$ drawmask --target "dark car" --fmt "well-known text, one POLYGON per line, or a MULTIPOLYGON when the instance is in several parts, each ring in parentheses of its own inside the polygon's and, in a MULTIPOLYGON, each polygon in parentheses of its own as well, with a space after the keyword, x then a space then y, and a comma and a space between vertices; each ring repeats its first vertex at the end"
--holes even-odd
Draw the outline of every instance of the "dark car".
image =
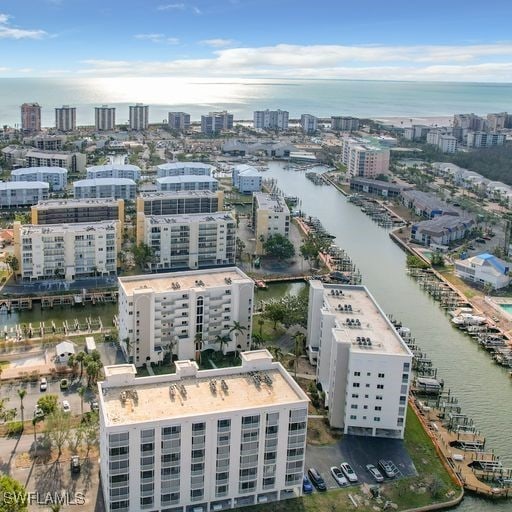
POLYGON ((314 486, 320 491, 326 491, 327 489, 325 482, 325 481, 319 472, 314 468, 310 468, 308 471, 308 476, 314 486))
POLYGON ((303 483, 302 485, 304 494, 311 494, 313 491, 313 486, 311 482, 307 476, 305 474, 303 477, 303 483))
POLYGON ((78 456, 72 456, 70 461, 71 471, 73 473, 79 473, 80 471, 80 461, 78 456))

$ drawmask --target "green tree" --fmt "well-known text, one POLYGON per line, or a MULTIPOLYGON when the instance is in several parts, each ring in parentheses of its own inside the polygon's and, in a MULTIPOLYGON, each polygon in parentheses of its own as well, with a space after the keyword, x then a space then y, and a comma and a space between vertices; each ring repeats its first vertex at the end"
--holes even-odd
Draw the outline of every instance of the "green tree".
POLYGON ((281 301, 275 300, 270 300, 265 304, 263 309, 262 316, 272 322, 274 330, 277 328, 277 324, 283 322, 286 316, 287 312, 284 306, 281 301))
POLYGON ((243 250, 246 248, 246 245, 244 241, 239 238, 237 238, 236 241, 236 256, 239 261, 242 257, 243 250))
POLYGON ((281 348, 278 346, 268 346, 267 348, 272 355, 275 360, 277 361, 281 361, 283 357, 283 354, 281 348))
POLYGON ((88 387, 96 383, 98 379, 101 374, 102 367, 101 363, 93 359, 88 359, 85 364, 85 368, 87 373, 88 379, 88 387))
POLYGON ((27 492, 25 487, 18 481, 5 474, 0 477, 0 512, 28 512, 27 499, 27 492), (9 496, 14 498, 12 499, 5 499, 9 496))
POLYGON ((329 238, 310 233, 305 237, 304 241, 299 250, 304 259, 310 262, 313 261, 316 268, 320 267, 319 266, 319 257, 320 253, 326 252, 329 248, 332 242, 329 238))
POLYGON ((153 252, 150 246, 142 242, 133 248, 133 253, 134 259, 136 263, 142 271, 151 261, 153 256, 153 252))
POLYGON ((294 341, 294 347, 293 360, 294 372, 295 380, 297 377, 298 362, 303 353, 304 348, 305 336, 302 332, 298 331, 291 337, 294 341))
POLYGON ((408 268, 416 268, 425 269, 429 267, 429 265, 424 261, 422 259, 415 255, 409 254, 406 259, 406 264, 408 268))
POLYGON ((27 392, 25 389, 21 388, 17 391, 20 401, 20 411, 22 424, 24 421, 24 406, 23 401, 27 393, 27 392))
POLYGON ((53 414, 57 409, 58 399, 56 395, 48 394, 38 399, 37 405, 43 412, 45 416, 53 414))
POLYGON ((12 254, 8 254, 5 259, 5 263, 8 265, 12 272, 16 281, 17 275, 17 273, 19 269, 19 262, 17 258, 17 257, 12 254))
POLYGON ((71 423, 71 419, 70 414, 58 409, 57 409, 46 418, 46 434, 50 444, 58 450, 57 459, 61 456, 63 447, 68 440, 70 435, 71 423))
POLYGON ((223 347, 227 347, 229 344, 231 340, 229 336, 227 335, 216 335, 215 339, 215 343, 219 345, 219 350, 223 352, 223 347))
POLYGON ((280 234, 275 234, 267 238, 267 240, 263 243, 263 247, 267 255, 278 258, 279 260, 283 260, 292 258, 295 254, 295 249, 292 243, 289 239, 284 236, 280 234))

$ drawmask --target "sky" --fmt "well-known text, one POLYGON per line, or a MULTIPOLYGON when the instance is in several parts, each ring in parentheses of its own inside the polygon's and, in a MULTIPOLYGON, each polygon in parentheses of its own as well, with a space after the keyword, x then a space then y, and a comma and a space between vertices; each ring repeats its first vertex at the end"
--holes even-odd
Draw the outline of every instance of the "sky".
POLYGON ((414 0, 55 0, 0 0, 0 77, 79 77, 158 76, 268 78, 363 79, 507 82, 512 82, 512 0, 490 0, 485 3, 474 0, 433 0, 426 2, 414 0))

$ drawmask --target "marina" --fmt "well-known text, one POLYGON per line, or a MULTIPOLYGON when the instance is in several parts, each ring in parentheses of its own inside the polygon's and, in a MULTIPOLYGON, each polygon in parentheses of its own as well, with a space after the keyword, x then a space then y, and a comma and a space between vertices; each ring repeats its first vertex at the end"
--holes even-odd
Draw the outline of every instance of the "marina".
MULTIPOLYGON (((301 198, 301 208, 320 219, 326 230, 337 237, 333 241, 349 253, 364 276, 366 284, 386 311, 401 319, 414 332, 419 345, 427 351, 433 367, 437 367, 444 380, 444 387, 455 392, 467 416, 472 418, 486 438, 486 446, 491 446, 497 452, 504 467, 510 467, 512 463, 512 447, 510 443, 510 409, 501 405, 512 403, 511 379, 502 379, 506 371, 485 356, 477 343, 469 343, 464 331, 453 328, 448 316, 434 304, 432 297, 424 292, 407 274, 405 263, 406 255, 401 248, 390 240, 388 233, 360 211, 358 207, 348 202, 340 192, 333 187, 321 187, 321 201, 318 200, 318 188, 303 176, 285 170, 277 163, 271 161, 267 175, 277 180, 277 185, 288 193, 301 198)), ((510 510, 510 502, 489 502, 468 494, 457 509, 464 512, 504 512, 510 510)), ((457 308, 450 305, 449 311, 457 308)))

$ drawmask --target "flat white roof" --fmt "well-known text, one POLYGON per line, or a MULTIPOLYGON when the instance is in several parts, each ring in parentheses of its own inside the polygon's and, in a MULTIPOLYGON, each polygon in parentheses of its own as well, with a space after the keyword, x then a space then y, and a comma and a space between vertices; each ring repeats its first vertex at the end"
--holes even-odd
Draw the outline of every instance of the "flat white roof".
POLYGON ((226 268, 179 272, 121 277, 118 278, 119 285, 124 291, 126 295, 132 296, 134 292, 141 291, 152 291, 156 293, 170 293, 194 288, 200 290, 200 289, 229 286, 232 283, 249 283, 253 285, 255 282, 235 266, 226 268))
POLYGON ((6 182, 0 182, 0 190, 24 189, 49 189, 49 184, 45 182, 35 181, 10 181, 6 182))
POLYGON ((86 171, 93 171, 95 172, 113 170, 122 170, 141 171, 140 167, 135 165, 127 164, 105 164, 107 165, 102 165, 90 166, 86 168, 86 171))
POLYGON ((177 176, 160 177, 155 180, 160 183, 177 183, 200 182, 216 182, 218 181, 210 176, 200 175, 181 175, 177 176))
POLYGON ((351 342, 353 351, 389 354, 407 355, 412 356, 411 352, 383 311, 365 286, 355 285, 332 285, 324 284, 324 307, 336 315, 335 338, 343 342, 351 342))
POLYGON ((106 381, 99 384, 100 394, 100 406, 107 426, 113 426, 152 421, 179 419, 186 417, 251 410, 273 406, 296 404, 304 408, 309 400, 307 396, 284 369, 280 363, 273 362, 269 353, 265 350, 242 353, 242 366, 209 370, 198 371, 196 363, 189 361, 176 361, 177 373, 167 375, 135 379, 130 365, 109 366, 105 368, 106 381))
POLYGON ((38 202, 33 208, 40 209, 60 209, 77 207, 84 206, 117 206, 120 200, 109 198, 92 198, 88 199, 62 199, 46 200, 38 202))
POLYGON ((212 213, 180 214, 172 215, 146 215, 146 219, 149 223, 154 225, 167 224, 189 224, 201 222, 209 222, 234 221, 234 218, 229 213, 223 212, 214 212, 212 213))
POLYGON ((169 170, 176 169, 195 169, 200 168, 209 170, 213 170, 216 168, 212 165, 201 162, 174 162, 172 163, 166 163, 158 165, 157 169, 169 170))
POLYGON ((139 197, 144 200, 163 199, 177 199, 191 197, 218 197, 219 192, 215 191, 207 190, 180 190, 178 191, 166 191, 144 192, 139 192, 139 197))
POLYGON ((21 175, 37 173, 45 173, 62 174, 66 174, 69 172, 65 169, 60 167, 37 166, 35 167, 19 168, 12 171, 10 175, 21 175))
POLYGON ((92 232, 97 231, 112 230, 116 229, 117 221, 107 221, 88 222, 68 224, 53 224, 43 225, 21 224, 20 227, 22 235, 30 235, 28 234, 39 232, 44 234, 61 233, 69 231, 74 232, 79 232, 88 231, 92 232))
POLYGON ((115 185, 131 185, 136 186, 136 184, 133 180, 126 178, 112 178, 99 178, 79 180, 74 182, 72 186, 77 187, 103 186, 115 185))

